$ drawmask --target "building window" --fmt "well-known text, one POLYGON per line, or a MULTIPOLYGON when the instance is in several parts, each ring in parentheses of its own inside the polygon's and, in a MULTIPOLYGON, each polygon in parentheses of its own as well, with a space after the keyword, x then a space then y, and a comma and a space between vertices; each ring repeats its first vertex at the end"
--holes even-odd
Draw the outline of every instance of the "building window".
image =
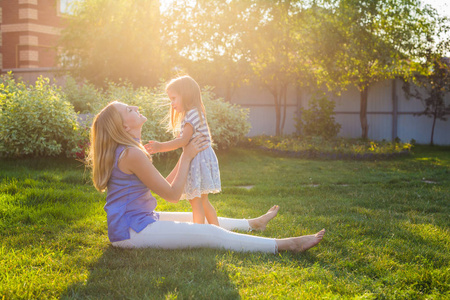
POLYGON ((58 2, 59 6, 58 13, 61 14, 73 14, 73 10, 72 12, 73 7, 72 7, 74 2, 79 1, 77 0, 59 0, 58 2))

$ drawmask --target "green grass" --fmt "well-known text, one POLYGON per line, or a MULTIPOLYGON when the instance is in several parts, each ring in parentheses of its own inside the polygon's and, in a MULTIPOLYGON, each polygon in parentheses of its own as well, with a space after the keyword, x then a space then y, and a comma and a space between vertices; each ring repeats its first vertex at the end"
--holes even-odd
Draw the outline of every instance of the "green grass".
MULTIPOLYGON (((263 214, 273 203, 282 206, 278 217, 271 222, 265 232, 250 234, 280 238, 311 233, 327 228, 325 239, 319 246, 301 254, 281 253, 277 255, 254 253, 238 253, 207 249, 175 250, 124 250, 111 248, 107 239, 106 216, 103 210, 105 195, 96 192, 89 181, 89 174, 80 163, 72 160, 48 158, 44 159, 0 160, 0 299, 176 299, 235 299, 239 298, 332 299, 449 299, 450 293, 450 147, 417 147, 412 155, 388 161, 319 161, 281 157, 262 151, 238 149, 225 153, 218 153, 221 170, 223 193, 210 197, 220 216, 247 218, 263 214), (255 186, 249 190, 238 187, 247 185, 255 186)), ((159 199, 159 210, 190 211, 189 203, 169 204, 159 199)), ((156 162, 159 169, 165 174, 174 163, 174 159, 156 162)))

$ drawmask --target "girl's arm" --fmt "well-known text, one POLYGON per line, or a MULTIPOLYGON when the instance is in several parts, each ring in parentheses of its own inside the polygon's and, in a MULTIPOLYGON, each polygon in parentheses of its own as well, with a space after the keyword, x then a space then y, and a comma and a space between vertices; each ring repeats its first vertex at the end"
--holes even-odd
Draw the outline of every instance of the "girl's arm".
POLYGON ((187 145, 194 132, 193 126, 189 123, 186 123, 185 128, 184 126, 183 134, 171 141, 165 142, 149 141, 149 143, 145 145, 144 146, 148 153, 150 154, 154 154, 160 152, 166 152, 178 149, 187 145))
POLYGON ((147 187, 167 201, 176 203, 178 202, 183 190, 189 170, 190 162, 197 153, 207 148, 207 141, 203 137, 195 138, 188 146, 183 149, 183 152, 175 169, 178 168, 178 170, 170 183, 161 175, 148 158, 139 148, 128 148, 119 162, 118 166, 121 171, 128 174, 135 174, 147 187))

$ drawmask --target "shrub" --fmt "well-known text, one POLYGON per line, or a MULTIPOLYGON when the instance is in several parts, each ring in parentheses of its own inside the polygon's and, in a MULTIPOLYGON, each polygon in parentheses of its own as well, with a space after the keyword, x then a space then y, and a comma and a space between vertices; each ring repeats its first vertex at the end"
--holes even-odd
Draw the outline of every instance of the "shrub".
POLYGON ((399 141, 388 142, 386 141, 376 141, 356 139, 347 139, 343 138, 325 139, 321 137, 309 137, 302 139, 292 136, 268 136, 263 135, 250 138, 242 144, 245 147, 256 147, 282 154, 290 155, 300 157, 334 159, 371 159, 390 158, 396 156, 410 153, 414 146, 410 143, 403 143, 399 141))
MULTIPOLYGON (((166 141, 174 138, 172 133, 167 131, 169 105, 169 100, 165 93, 163 84, 155 88, 148 88, 142 87, 138 89, 134 89, 129 83, 109 83, 102 98, 94 103, 94 110, 98 111, 108 103, 115 100, 139 107, 141 113, 148 119, 143 128, 142 133, 142 140, 144 144, 149 140, 166 141)), ((202 97, 207 113, 207 118, 215 148, 226 149, 235 145, 250 131, 250 125, 248 121, 248 110, 240 108, 239 106, 228 103, 221 99, 217 99, 209 86, 202 91, 202 97)))
POLYGON ((134 106, 138 106, 141 114, 147 117, 147 122, 145 122, 142 131, 142 142, 145 143, 150 140, 166 141, 172 138, 172 134, 167 131, 167 122, 163 122, 168 112, 168 102, 162 92, 159 92, 159 88, 151 88, 143 87, 136 89, 129 83, 117 83, 109 82, 101 98, 95 103, 94 108, 96 112, 100 111, 104 106, 113 101, 119 101, 134 106))
POLYGON ((296 130, 298 135, 310 137, 317 136, 327 139, 335 138, 340 131, 341 125, 336 122, 334 118, 334 111, 335 105, 334 101, 328 100, 325 95, 314 95, 309 102, 309 107, 306 109, 301 109, 301 118, 296 118, 296 130))
POLYGON ((65 84, 62 90, 66 97, 67 101, 69 101, 74 107, 75 112, 84 114, 93 112, 92 107, 95 102, 101 97, 101 92, 97 90, 95 86, 85 81, 80 84, 76 82, 74 78, 70 76, 66 78, 65 84))
POLYGON ((35 84, 28 87, 21 81, 16 82, 10 73, 1 77, 0 82, 0 137, 0 157, 42 156, 53 156, 61 154, 72 156, 76 150, 76 146, 78 142, 76 116, 72 105, 66 101, 58 88, 49 84, 49 79, 40 77, 35 84))
POLYGON ((206 111, 208 124, 210 128, 212 138, 218 149, 226 149, 234 146, 245 137, 245 135, 249 133, 251 127, 248 118, 249 110, 240 107, 240 106, 226 102, 222 98, 217 99, 209 86, 203 90, 202 97, 206 111))

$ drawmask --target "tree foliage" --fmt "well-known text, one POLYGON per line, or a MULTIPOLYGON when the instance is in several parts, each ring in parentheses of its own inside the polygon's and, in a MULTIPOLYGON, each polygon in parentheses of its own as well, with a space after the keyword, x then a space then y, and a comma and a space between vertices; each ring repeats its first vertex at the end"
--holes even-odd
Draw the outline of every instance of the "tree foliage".
POLYGON ((114 81, 126 79, 137 85, 156 85, 163 72, 165 66, 161 44, 160 35, 159 0, 85 0, 74 2, 73 11, 74 15, 67 18, 67 26, 63 31, 60 41, 61 53, 60 60, 63 67, 70 70, 74 75, 84 78, 99 86, 103 85, 106 79, 114 81))
POLYGON ((249 25, 242 21, 242 13, 247 5, 238 1, 218 0, 213 1, 205 0, 190 1, 186 0, 175 0, 162 15, 162 39, 167 48, 174 67, 173 73, 181 72, 188 73, 203 85, 216 86, 225 89, 225 100, 230 100, 235 89, 248 80, 249 68, 242 45, 246 31, 245 26, 249 25))
POLYGON ((352 85, 357 87, 360 93, 360 119, 363 139, 368 137, 367 107, 368 93, 371 85, 379 81, 400 76, 409 76, 413 66, 423 55, 425 50, 434 40, 434 34, 439 26, 439 19, 435 10, 428 6, 422 6, 420 0, 325 0, 320 7, 316 6, 312 8, 313 19, 327 26, 315 26, 312 34, 316 37, 314 45, 321 57, 314 61, 318 66, 316 76, 323 82, 332 82, 331 86, 337 90, 342 90, 352 85), (332 47, 328 44, 327 40, 334 42, 332 47))
POLYGON ((301 34, 307 25, 303 16, 305 10, 302 1, 283 1, 254 1, 249 10, 249 18, 253 19, 254 26, 248 31, 247 44, 245 45, 252 70, 257 82, 269 91, 273 98, 275 109, 276 131, 276 135, 282 135, 286 118, 287 98, 288 86, 304 86, 308 81, 307 77, 312 74, 308 68, 307 57, 302 49, 305 49, 304 40, 301 34))
POLYGON ((244 83, 250 82, 258 84, 270 92, 274 100, 276 123, 276 134, 282 134, 286 116, 287 88, 291 85, 303 85, 309 73, 304 71, 306 65, 305 57, 302 53, 303 46, 300 32, 306 28, 302 15, 304 8, 302 1, 293 1, 222 0, 212 1, 199 0, 194 2, 190 1, 175 1, 173 5, 167 14, 169 22, 164 28, 170 28, 164 36, 172 36, 171 48, 176 50, 183 58, 180 63, 191 75, 196 76, 199 80, 215 86, 225 81, 228 101, 234 88, 244 83), (173 18, 176 22, 170 23, 173 18), (216 80, 212 83, 211 78, 216 80))
POLYGON ((422 5, 420 0, 183 0, 174 0, 167 9, 159 13, 159 0, 85 0, 76 5, 74 17, 69 19, 67 29, 63 31, 61 42, 63 48, 62 63, 79 75, 98 85, 104 84, 106 78, 116 82, 123 78, 136 85, 157 86, 159 78, 167 78, 181 72, 191 74, 202 86, 211 85, 225 90, 225 100, 231 100, 234 89, 246 83, 258 84, 271 93, 275 107, 276 133, 282 134, 286 116, 288 87, 307 87, 312 91, 322 88, 338 93, 350 86, 356 86, 360 92, 360 117, 363 139, 368 137, 367 107, 368 95, 371 85, 382 80, 411 75, 413 70, 423 72, 419 63, 436 38, 437 34, 445 21, 430 6, 422 5))
POLYGON ((427 57, 426 63, 430 65, 430 70, 428 74, 425 75, 417 73, 410 81, 406 81, 403 86, 403 89, 407 97, 417 99, 421 101, 424 107, 423 111, 416 115, 424 115, 433 119, 431 130, 430 145, 434 144, 433 140, 436 120, 447 120, 446 116, 450 114, 450 102, 446 96, 450 91, 450 60, 434 53, 430 53, 427 57))

